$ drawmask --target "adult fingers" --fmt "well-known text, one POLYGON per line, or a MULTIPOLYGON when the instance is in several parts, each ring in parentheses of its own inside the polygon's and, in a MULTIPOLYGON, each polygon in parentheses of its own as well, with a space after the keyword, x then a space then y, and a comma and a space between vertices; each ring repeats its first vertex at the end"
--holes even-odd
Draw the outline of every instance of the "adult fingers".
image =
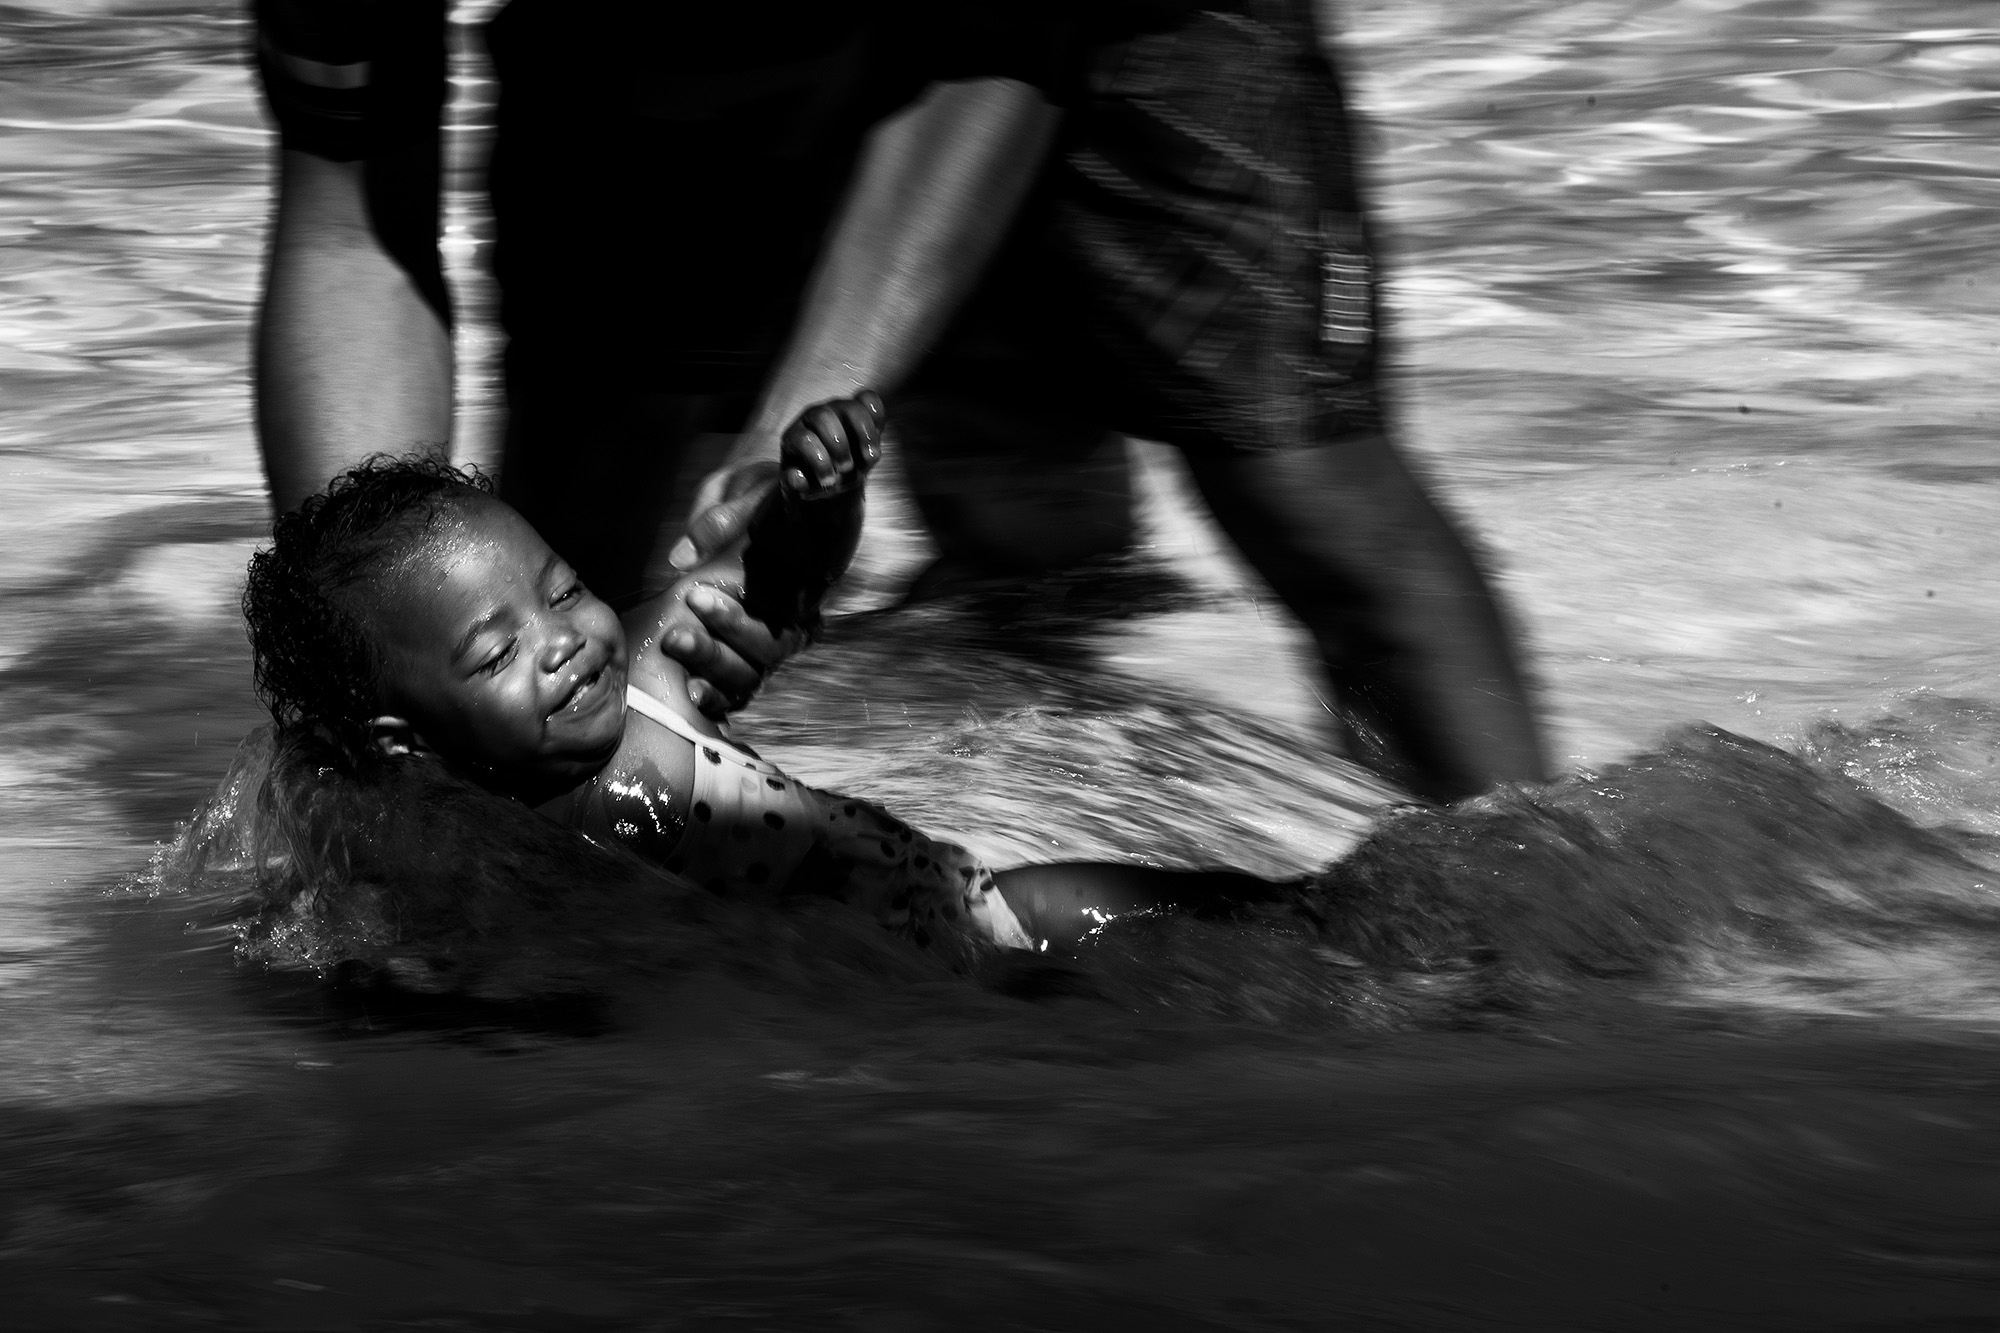
POLYGON ((720 501, 702 508, 690 521, 683 535, 669 553, 668 561, 676 570, 686 571, 692 569, 732 547, 746 535, 751 521, 765 497, 767 487, 760 485, 734 498, 720 501))
POLYGON ((701 585, 689 591, 687 602, 713 640, 761 675, 787 658, 798 646, 797 636, 789 634, 780 635, 748 612, 737 597, 719 588, 701 585))
POLYGON ((718 721, 727 717, 730 713, 743 706, 746 701, 733 700, 714 685, 702 678, 690 676, 688 680, 688 692, 691 702, 705 715, 718 721))
MULTIPOLYGON (((700 607, 682 602, 666 620, 659 638, 660 650, 688 670, 691 680, 690 697, 707 713, 718 703, 723 712, 746 703, 762 682, 764 671, 710 631, 702 618, 700 607), (693 682, 705 682, 708 688, 697 692, 693 682)), ((689 601, 700 602, 691 592, 689 601)))

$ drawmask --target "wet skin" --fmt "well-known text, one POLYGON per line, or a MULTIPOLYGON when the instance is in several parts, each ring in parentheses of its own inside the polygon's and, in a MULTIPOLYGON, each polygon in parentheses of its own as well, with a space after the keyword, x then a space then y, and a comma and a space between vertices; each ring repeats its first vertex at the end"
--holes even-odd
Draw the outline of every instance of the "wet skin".
POLYGON ((423 744, 490 771, 497 785, 531 800, 545 799, 578 784, 602 768, 617 750, 625 727, 627 636, 615 612, 589 592, 527 522, 506 505, 484 496, 470 496, 441 512, 422 546, 373 591, 369 617, 388 660, 383 695, 384 712, 405 718, 423 744))
MULTIPOLYGON (((590 809, 589 793, 600 792, 624 842, 648 859, 663 863, 680 841, 692 786, 693 744, 626 708, 627 679, 709 734, 721 734, 696 708, 684 669, 658 649, 672 594, 633 609, 626 624, 588 590, 523 517, 492 497, 470 494, 449 502, 414 549, 372 586, 366 612, 387 660, 381 727, 481 770, 482 780, 569 824, 590 809)), ((1166 872, 1138 866, 1071 864, 1020 867, 997 877, 1002 894, 1034 938, 1068 950, 1110 916, 1167 905, 1203 909, 1267 897, 1277 886, 1229 872, 1166 872)), ((825 482, 795 463, 779 483, 799 491, 825 482)), ((856 463, 863 472, 874 459, 870 449, 856 463)))
MULTIPOLYGON (((627 680, 676 710, 702 733, 724 735, 700 710, 685 668, 663 652, 682 597, 703 614, 727 622, 741 607, 707 587, 691 584, 631 609, 624 622, 586 587, 526 519, 503 501, 470 492, 446 502, 413 550, 369 588, 362 613, 386 656, 382 734, 445 754, 478 770, 482 781, 565 819, 578 789, 601 772, 622 804, 642 803, 640 827, 657 826, 657 851, 664 857, 685 820, 692 763, 690 743, 625 711, 627 680)), ((881 400, 870 394, 811 408, 785 435, 779 484, 799 494, 836 487, 878 461, 881 400)))

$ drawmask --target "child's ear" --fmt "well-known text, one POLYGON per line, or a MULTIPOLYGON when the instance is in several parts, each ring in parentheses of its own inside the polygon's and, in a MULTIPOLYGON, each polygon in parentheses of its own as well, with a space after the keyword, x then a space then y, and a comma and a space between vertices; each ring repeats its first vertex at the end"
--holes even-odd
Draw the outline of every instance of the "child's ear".
POLYGON ((397 756, 423 752, 428 749, 422 738, 405 718, 385 714, 370 720, 370 742, 383 756, 397 756))

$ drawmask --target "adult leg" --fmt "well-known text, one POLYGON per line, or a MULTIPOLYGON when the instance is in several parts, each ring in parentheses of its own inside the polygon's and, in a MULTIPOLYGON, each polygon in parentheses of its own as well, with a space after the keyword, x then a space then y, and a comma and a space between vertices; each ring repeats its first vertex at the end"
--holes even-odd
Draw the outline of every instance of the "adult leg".
POLYGON ((1194 476, 1222 527, 1313 636, 1329 676, 1355 758, 1427 798, 1450 801, 1503 782, 1540 780, 1547 775, 1541 743, 1500 608, 1466 545, 1381 432, 1372 430, 1285 451, 1189 453, 1194 476))
POLYGON ((1076 353, 1110 425, 1182 445, 1221 524, 1316 637, 1360 759, 1429 798, 1455 799, 1502 781, 1543 777, 1541 750, 1498 610, 1467 548, 1389 444, 1377 394, 1382 315, 1348 116, 1307 0, 1223 0, 1101 52, 1054 190, 1049 271, 1079 315, 1068 322, 1089 342, 1076 353))

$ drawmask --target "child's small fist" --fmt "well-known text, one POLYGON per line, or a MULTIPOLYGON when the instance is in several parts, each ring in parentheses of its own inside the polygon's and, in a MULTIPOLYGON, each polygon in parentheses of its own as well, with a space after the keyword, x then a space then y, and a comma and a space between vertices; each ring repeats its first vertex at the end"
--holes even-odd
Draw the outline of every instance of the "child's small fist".
POLYGON ((881 458, 881 433, 887 417, 881 396, 865 389, 853 398, 832 400, 808 408, 781 436, 781 476, 783 485, 796 495, 807 496, 831 490, 844 490, 857 483, 881 458))

